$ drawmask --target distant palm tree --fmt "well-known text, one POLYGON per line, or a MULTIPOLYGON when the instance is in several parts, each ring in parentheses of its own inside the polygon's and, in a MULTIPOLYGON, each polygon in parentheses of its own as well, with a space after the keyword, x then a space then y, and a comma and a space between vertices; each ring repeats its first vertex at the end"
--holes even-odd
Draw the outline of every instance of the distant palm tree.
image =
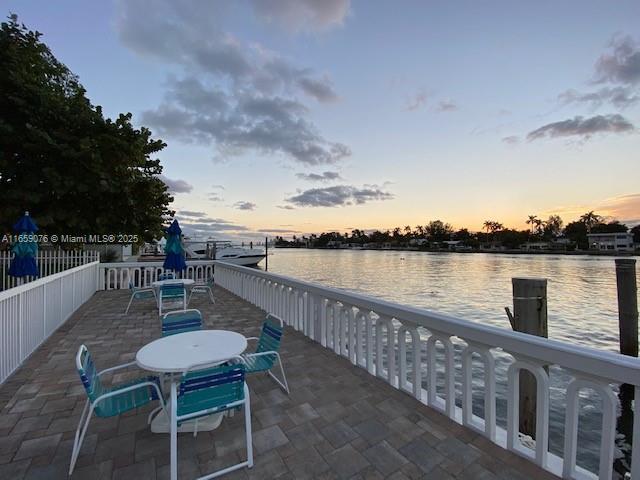
POLYGON ((594 211, 590 211, 580 216, 580 221, 585 224, 588 233, 592 232, 591 231, 592 227, 602 222, 603 218, 599 215, 595 214, 594 211))
POLYGON ((408 225, 407 224, 404 228, 405 236, 407 237, 411 237, 412 235, 412 230, 410 226, 408 225))
POLYGON ((421 225, 416 225, 415 230, 420 237, 423 237, 425 232, 424 229, 425 228, 421 225))
POLYGON ((530 232, 531 235, 533 235, 534 231, 534 224, 535 226, 538 219, 536 215, 528 215, 528 220, 525 222, 530 225, 531 225, 530 232))

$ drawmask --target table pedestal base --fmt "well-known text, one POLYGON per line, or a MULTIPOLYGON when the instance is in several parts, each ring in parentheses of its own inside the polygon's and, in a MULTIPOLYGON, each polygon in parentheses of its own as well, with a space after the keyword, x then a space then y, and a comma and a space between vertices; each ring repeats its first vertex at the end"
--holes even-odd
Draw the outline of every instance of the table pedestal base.
MULTIPOLYGON (((197 431, 210 431, 219 427, 223 419, 224 413, 218 413, 206 417, 202 417, 196 420, 184 421, 178 428, 177 433, 194 432, 196 422, 197 420, 197 431)), ((154 433, 170 433, 170 422, 164 410, 161 410, 154 418, 151 423, 151 431, 154 433)))

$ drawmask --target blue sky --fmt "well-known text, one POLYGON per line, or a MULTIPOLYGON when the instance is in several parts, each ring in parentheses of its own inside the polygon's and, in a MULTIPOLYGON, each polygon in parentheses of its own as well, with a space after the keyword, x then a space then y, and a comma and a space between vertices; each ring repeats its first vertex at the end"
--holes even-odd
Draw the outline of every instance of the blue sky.
POLYGON ((247 237, 280 233, 286 234, 424 224, 436 218, 477 230, 487 218, 523 229, 527 214, 559 214, 568 222, 589 209, 622 220, 640 222, 638 131, 640 116, 640 2, 397 2, 337 0, 143 1, 98 2, 14 0, 5 3, 28 27, 41 31, 56 56, 78 74, 94 104, 102 105, 107 116, 132 111, 135 124, 146 125, 169 145, 160 155, 181 221, 204 235, 247 237))

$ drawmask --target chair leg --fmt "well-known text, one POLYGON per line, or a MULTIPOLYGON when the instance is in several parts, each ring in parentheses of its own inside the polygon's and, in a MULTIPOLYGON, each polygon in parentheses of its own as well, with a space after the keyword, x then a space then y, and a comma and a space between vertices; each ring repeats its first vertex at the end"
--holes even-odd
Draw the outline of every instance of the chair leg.
POLYGON ((128 314, 129 309, 135 296, 135 292, 134 294, 132 294, 126 309, 125 311, 125 315, 128 314))
POLYGON ((282 379, 282 380, 278 379, 271 371, 272 370, 267 371, 268 375, 272 378, 280 385, 285 391, 288 395, 290 393, 286 377, 279 353, 276 353, 278 363, 281 371, 282 379))
POLYGON ((253 457, 252 434, 251 417, 250 396, 248 387, 245 382, 244 388, 245 398, 244 408, 245 412, 245 427, 247 450, 247 464, 248 468, 253 468, 253 457))
POLYGON ((190 292, 187 302, 187 309, 191 301, 193 293, 193 288, 190 292))
POLYGON ((209 295, 211 302, 211 303, 215 303, 215 301, 211 287, 207 287, 209 294, 209 295))
POLYGON ((177 388, 175 382, 172 381, 171 388, 170 430, 170 476, 171 480, 178 480, 177 469, 177 388))
POLYGON ((69 476, 71 476, 73 472, 75 465, 81 449, 82 443, 88 427, 90 419, 92 415, 93 411, 93 406, 90 406, 87 414, 87 408, 90 404, 89 400, 87 400, 84 408, 76 431, 72 453, 70 466, 69 471, 69 476), (86 419, 84 418, 86 413, 86 419), (83 418, 84 420, 84 426, 83 423, 83 418))

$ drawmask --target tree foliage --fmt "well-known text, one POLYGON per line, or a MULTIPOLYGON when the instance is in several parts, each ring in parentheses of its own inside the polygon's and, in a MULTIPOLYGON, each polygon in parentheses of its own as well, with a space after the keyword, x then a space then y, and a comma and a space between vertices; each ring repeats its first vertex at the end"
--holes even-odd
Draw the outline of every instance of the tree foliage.
POLYGON ((172 200, 165 185, 157 176, 162 170, 159 160, 150 158, 166 146, 161 140, 153 139, 148 128, 135 129, 131 123, 131 114, 121 114, 115 121, 103 116, 101 107, 92 105, 77 77, 63 64, 57 60, 41 39, 41 33, 31 31, 19 23, 15 15, 0 25, 0 160, 0 186, 3 207, 0 211, 0 226, 5 232, 25 210, 29 210, 43 232, 65 234, 136 234, 145 240, 161 235, 164 220, 172 213, 167 207, 172 200))

